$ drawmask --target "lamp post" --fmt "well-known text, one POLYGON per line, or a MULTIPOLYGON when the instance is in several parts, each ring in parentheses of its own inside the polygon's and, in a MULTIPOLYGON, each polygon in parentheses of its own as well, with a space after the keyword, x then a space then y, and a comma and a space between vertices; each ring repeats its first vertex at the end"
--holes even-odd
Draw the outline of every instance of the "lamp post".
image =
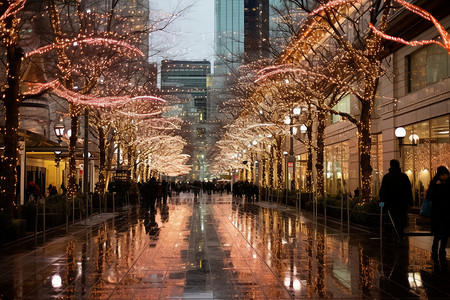
POLYGON ((400 156, 401 158, 402 154, 402 147, 407 146, 417 146, 419 141, 419 136, 413 132, 409 137, 411 144, 404 144, 403 141, 406 135, 406 131, 405 128, 401 127, 399 127, 395 129, 395 136, 397 137, 398 141, 400 156))
POLYGON ((63 124, 61 123, 56 123, 54 126, 54 130, 55 134, 58 139, 58 143, 61 144, 61 137, 62 137, 64 133, 64 129, 65 129, 63 124))
MULTIPOLYGON (((294 136, 298 133, 298 129, 294 126, 294 120, 300 116, 302 112, 302 110, 300 107, 296 107, 292 109, 292 114, 286 117, 284 121, 285 125, 289 125, 290 131, 290 138, 289 153, 288 162, 292 163, 292 177, 294 180, 294 184, 295 182, 295 159, 293 146, 294 142, 293 140, 294 136)), ((292 187, 289 181, 288 163, 287 162, 286 171, 286 182, 287 180, 286 188, 290 190, 296 186, 292 187)))
MULTIPOLYGON (((55 156, 56 176, 55 181, 56 188, 59 189, 59 181, 60 173, 59 168, 61 159, 61 155, 62 151, 60 150, 55 150, 54 152, 55 156)), ((60 146, 62 141, 61 139, 64 133, 65 127, 64 129, 64 124, 60 121, 54 125, 54 130, 55 134, 58 139, 58 143, 60 146)))

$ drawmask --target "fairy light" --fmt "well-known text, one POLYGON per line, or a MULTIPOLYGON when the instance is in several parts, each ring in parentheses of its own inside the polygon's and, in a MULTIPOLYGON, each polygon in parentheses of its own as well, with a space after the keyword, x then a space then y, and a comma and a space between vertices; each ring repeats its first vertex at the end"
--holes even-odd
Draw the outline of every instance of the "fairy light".
POLYGON ((19 1, 15 1, 9 4, 9 6, 5 11, 0 17, 0 21, 2 21, 11 16, 16 14, 21 10, 23 9, 26 2, 26 0, 17 0, 19 1))
POLYGON ((362 0, 333 0, 335 1, 330 1, 325 4, 320 6, 311 12, 310 15, 313 16, 325 11, 339 7, 346 4, 352 4, 356 2, 358 3, 362 3, 362 0))
POLYGON ((443 43, 435 40, 407 41, 401 38, 388 35, 376 28, 373 24, 369 23, 369 26, 375 34, 385 39, 391 40, 400 43, 411 46, 418 46, 432 44, 436 44, 442 47, 447 50, 450 55, 450 35, 440 23, 437 19, 433 17, 430 13, 423 9, 407 2, 403 0, 393 0, 399 3, 407 9, 416 14, 427 20, 432 22, 437 29, 442 38, 443 43))
POLYGON ((123 47, 140 56, 144 58, 145 54, 142 51, 126 42, 112 39, 108 38, 102 38, 98 37, 96 38, 74 39, 70 39, 62 40, 61 42, 41 47, 26 54, 25 57, 27 58, 34 55, 39 54, 41 55, 54 49, 60 47, 65 47, 75 44, 73 43, 82 44, 87 44, 95 46, 108 45, 113 45, 123 47))

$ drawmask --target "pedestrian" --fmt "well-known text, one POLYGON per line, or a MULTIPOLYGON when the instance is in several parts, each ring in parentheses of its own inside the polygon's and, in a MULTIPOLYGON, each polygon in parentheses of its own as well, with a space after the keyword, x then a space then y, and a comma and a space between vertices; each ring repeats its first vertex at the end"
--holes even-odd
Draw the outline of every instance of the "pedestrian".
POLYGON ((355 187, 357 188, 354 190, 354 195, 355 199, 357 197, 359 197, 360 191, 359 192, 359 187, 355 187))
POLYGON ((446 249, 450 228, 450 193, 449 170, 443 166, 438 166, 436 174, 430 183, 427 193, 427 197, 431 202, 431 232, 434 237, 432 247, 432 255, 434 259, 437 258, 439 248, 439 257, 444 258, 446 257, 446 249))
POLYGON ((384 175, 381 186, 379 196, 380 194, 380 200, 385 203, 385 207, 392 217, 393 225, 397 231, 400 238, 403 238, 404 234, 404 229, 407 225, 407 217, 408 207, 413 205, 412 187, 409 179, 407 175, 401 172, 399 160, 394 159, 390 161, 390 168, 388 174, 384 175))

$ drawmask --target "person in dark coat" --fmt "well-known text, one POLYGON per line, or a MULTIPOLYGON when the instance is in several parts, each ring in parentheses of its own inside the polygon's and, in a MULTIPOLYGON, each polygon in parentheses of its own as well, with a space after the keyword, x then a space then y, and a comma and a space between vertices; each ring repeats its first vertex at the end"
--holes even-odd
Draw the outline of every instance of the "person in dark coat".
POLYGON ((427 193, 427 197, 431 202, 431 232, 434 236, 432 247, 433 258, 436 258, 439 250, 439 255, 442 259, 446 257, 446 249, 448 238, 450 231, 450 191, 449 170, 443 166, 439 166, 436 174, 430 183, 427 193), (438 246, 440 241, 440 247, 438 246))
POLYGON ((390 160, 390 168, 388 174, 384 175, 381 186, 379 196, 380 194, 380 200, 385 203, 385 206, 389 213, 390 213, 400 238, 403 238, 404 229, 407 225, 407 215, 408 207, 413 205, 412 187, 409 179, 407 175, 401 172, 399 160, 390 160))

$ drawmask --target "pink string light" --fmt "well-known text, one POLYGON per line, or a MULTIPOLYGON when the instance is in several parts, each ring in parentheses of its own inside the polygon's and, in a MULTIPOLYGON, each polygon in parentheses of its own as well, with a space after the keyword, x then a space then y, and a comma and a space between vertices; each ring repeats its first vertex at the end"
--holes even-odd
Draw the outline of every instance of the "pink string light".
POLYGON ((35 94, 42 91, 46 89, 52 88, 54 93, 60 97, 65 99, 72 103, 86 106, 90 107, 105 108, 116 108, 132 102, 139 102, 144 101, 159 102, 164 103, 167 101, 158 97, 149 95, 132 97, 126 96, 100 97, 95 96, 91 95, 85 95, 69 90, 62 85, 57 79, 49 83, 36 83, 32 84, 33 88, 25 94, 35 94))
POLYGON ((18 0, 9 5, 9 6, 0 18, 0 21, 2 21, 12 15, 16 14, 21 10, 23 9, 26 2, 26 0, 18 0))
POLYGON ((403 39, 398 37, 394 37, 386 34, 377 29, 373 24, 369 23, 369 27, 373 30, 375 34, 385 39, 390 40, 407 45, 412 46, 418 46, 430 44, 436 44, 442 47, 447 50, 450 55, 450 35, 440 23, 437 19, 433 17, 430 13, 425 10, 421 8, 411 4, 403 0, 394 0, 412 12, 433 23, 437 29, 443 39, 443 43, 433 40, 407 41, 403 39))
MULTIPOLYGON (((143 52, 137 48, 123 41, 116 40, 107 38, 90 38, 80 39, 74 38, 76 39, 66 39, 62 45, 64 46, 73 45, 75 42, 79 44, 86 44, 98 46, 105 44, 118 46, 123 47, 143 57, 145 56, 143 52)), ((25 55, 26 58, 36 54, 42 54, 50 51, 58 47, 59 45, 55 43, 49 45, 41 47, 30 52, 25 55)))

